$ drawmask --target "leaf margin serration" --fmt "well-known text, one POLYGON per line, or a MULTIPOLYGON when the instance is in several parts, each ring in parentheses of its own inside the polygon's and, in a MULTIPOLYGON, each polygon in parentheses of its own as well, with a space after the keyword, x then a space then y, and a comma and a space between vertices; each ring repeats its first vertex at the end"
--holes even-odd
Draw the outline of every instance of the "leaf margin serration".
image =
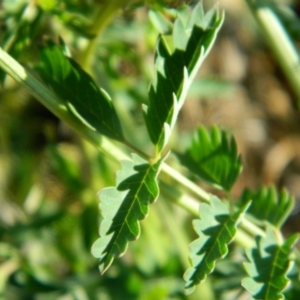
MULTIPOLYGON (((197 285, 204 281, 207 277, 214 269, 217 260, 224 258, 228 252, 228 244, 233 240, 237 230, 237 226, 243 217, 250 204, 250 201, 233 213, 232 214, 227 204, 214 195, 211 195, 210 203, 201 203, 199 210, 199 219, 195 219, 193 222, 194 229, 199 237, 191 243, 189 247, 190 251, 190 255, 189 258, 191 265, 184 274, 184 279, 186 283, 185 288, 185 294, 191 294, 195 289, 197 285), (201 250, 205 250, 206 242, 209 241, 210 237, 205 235, 204 231, 217 227, 213 225, 222 224, 216 220, 217 215, 221 218, 227 217, 226 223, 230 222, 232 223, 231 227, 233 232, 226 237, 226 241, 222 246, 223 246, 214 258, 208 264, 207 251, 205 251, 202 255, 201 250), (202 273, 202 277, 194 274, 201 271, 202 273), (203 262, 204 268, 200 269, 199 268, 203 262), (202 272, 205 267, 208 269, 202 272)), ((220 231, 227 230, 227 228, 223 223, 220 231)), ((215 247, 206 248, 212 253, 215 247)), ((213 245, 218 242, 218 238, 213 240, 213 245)), ((219 231, 217 235, 219 237, 219 231)))
MULTIPOLYGON (((156 77, 149 90, 149 106, 143 105, 144 117, 149 135, 152 142, 156 147, 156 152, 160 153, 166 145, 169 139, 180 110, 182 106, 191 83, 206 56, 209 52, 216 38, 216 36, 224 20, 224 14, 220 14, 216 8, 213 8, 203 17, 199 12, 199 18, 191 18, 190 23, 185 27, 185 31, 191 31, 185 50, 180 49, 178 43, 173 43, 177 48, 171 53, 167 46, 163 36, 159 37, 155 58, 155 65, 158 61, 163 62, 163 71, 161 64, 156 69, 156 77), (180 78, 178 83, 173 84, 172 78, 172 74, 166 74, 172 68, 177 70, 173 74, 180 74, 180 78), (208 22, 200 22, 199 19, 204 18, 208 15, 210 15, 208 22), (183 63, 179 68, 177 67, 178 63, 183 63), (207 33, 206 39, 202 36, 207 33), (205 29, 199 26, 207 26, 205 29), (173 85, 174 89, 169 87, 173 85), (184 61, 188 59, 187 63, 184 61), (196 34, 199 34, 198 38, 196 34)), ((193 15, 203 6, 199 3, 194 10, 193 15)), ((175 25, 182 22, 177 18, 175 25)), ((174 26, 174 31, 177 27, 182 29, 181 25, 174 26)), ((174 37, 176 32, 173 32, 174 37)))
POLYGON ((146 217, 151 203, 155 202, 159 195, 159 189, 157 181, 157 177, 160 170, 160 166, 165 157, 164 157, 152 165, 137 155, 132 153, 132 161, 126 160, 122 161, 122 166, 121 170, 117 172, 117 183, 115 187, 109 187, 102 189, 99 193, 100 201, 100 210, 102 210, 103 219, 101 223, 99 232, 100 236, 94 243, 91 250, 92 254, 99 259, 99 267, 101 275, 105 273, 112 263, 115 257, 120 257, 126 252, 129 242, 138 238, 140 233, 140 226, 139 221, 146 217), (142 208, 137 194, 131 204, 128 198, 131 191, 128 185, 136 184, 135 180, 138 176, 142 168, 146 168, 142 181, 138 189, 137 193, 143 193, 143 197, 148 197, 142 208), (122 211, 122 204, 126 201, 128 201, 127 205, 132 209, 134 200, 139 206, 141 211, 137 212, 134 221, 126 226, 130 212, 122 211), (124 213, 127 214, 123 219, 124 223, 114 224, 114 220, 124 213), (124 227, 129 233, 125 238, 120 235, 124 227), (122 228, 117 232, 111 228, 121 226, 122 228), (152 193, 148 191, 145 192, 145 187, 153 190, 152 193), (111 245, 112 239, 119 240, 111 245), (152 177, 145 182, 147 176, 152 177), (119 235, 114 239, 114 234, 119 235), (116 202, 114 207, 114 201, 116 202))
MULTIPOLYGON (((270 300, 269 296, 262 298, 260 294, 262 294, 266 285, 272 288, 277 287, 277 298, 272 293, 272 300, 281 300, 286 299, 282 293, 286 288, 290 282, 290 280, 287 276, 294 263, 289 257, 291 251, 299 239, 299 233, 294 234, 284 241, 279 243, 277 235, 279 233, 269 225, 264 236, 256 236, 256 247, 247 250, 246 255, 249 260, 243 263, 245 269, 249 276, 244 278, 241 283, 243 287, 251 293, 254 299, 261 300, 270 300), (266 284, 262 280, 261 274, 267 274, 267 276, 273 276, 274 282, 271 281, 266 284), (276 268, 281 269, 281 273, 284 272, 281 276, 281 278, 274 276, 276 268), (283 252, 282 256, 286 261, 284 263, 282 260, 278 261, 280 252, 283 252), (261 257, 261 261, 255 261, 255 253, 261 257), (275 255, 269 254, 275 248, 275 255), (274 262, 270 268, 270 259, 274 262), (269 263, 267 267, 264 262, 269 263)), ((267 289, 267 291, 271 289, 267 289)))

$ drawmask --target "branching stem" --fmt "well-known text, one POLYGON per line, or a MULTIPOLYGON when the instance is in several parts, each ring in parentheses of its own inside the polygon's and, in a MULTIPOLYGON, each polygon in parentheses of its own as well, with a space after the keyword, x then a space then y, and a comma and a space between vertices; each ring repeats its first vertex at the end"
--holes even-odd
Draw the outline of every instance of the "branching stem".
MULTIPOLYGON (((71 114, 62 101, 57 98, 43 83, 37 79, 8 54, 0 48, 0 66, 3 70, 26 88, 28 92, 32 95, 54 114, 73 128, 83 137, 96 147, 100 151, 110 158, 118 161, 126 159, 130 159, 128 154, 120 149, 106 137, 102 137, 71 114)), ((182 175, 177 171, 165 163, 163 162, 161 172, 167 175, 175 181, 179 186, 183 187, 197 197, 198 199, 208 203, 210 202, 210 195, 205 191, 182 175)), ((169 195, 172 201, 186 210, 195 215, 198 215, 199 206, 200 202, 191 196, 186 195, 179 191, 179 189, 166 183, 163 183, 163 188, 169 195)), ((263 234, 262 230, 255 225, 247 221, 243 221, 243 228, 254 235, 263 234)), ((148 156, 140 151, 137 151, 144 157, 148 156)))

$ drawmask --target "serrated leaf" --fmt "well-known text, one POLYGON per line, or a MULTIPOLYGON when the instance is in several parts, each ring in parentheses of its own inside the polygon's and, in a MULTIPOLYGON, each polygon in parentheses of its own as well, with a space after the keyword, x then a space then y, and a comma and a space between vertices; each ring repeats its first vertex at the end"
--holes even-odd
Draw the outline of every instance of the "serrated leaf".
POLYGON ((251 214, 257 219, 263 221, 267 221, 279 228, 280 228, 283 223, 289 215, 294 206, 294 198, 284 189, 278 192, 274 186, 269 187, 261 187, 257 192, 253 192, 247 188, 243 193, 241 199, 241 203, 247 203, 251 198, 252 203, 248 211, 251 214))
MULTIPOLYGON (((203 61, 209 52, 212 46, 223 21, 223 15, 219 15, 217 10, 213 9, 208 14, 204 16, 200 12, 198 16, 193 18, 192 24, 184 25, 178 17, 174 24, 172 41, 165 36, 160 37, 157 45, 155 62, 156 72, 156 79, 150 87, 149 96, 149 106, 145 107, 145 111, 144 115, 147 127, 151 140, 156 147, 157 152, 160 153, 168 141, 171 131, 174 126, 179 112, 184 102, 189 87, 203 61)), ((201 5, 200 3, 193 11, 198 12, 201 5)))
POLYGON ((159 190, 156 179, 158 174, 160 165, 162 160, 152 165, 148 163, 136 155, 133 155, 133 161, 123 161, 121 170, 117 175, 117 187, 104 188, 99 195, 101 200, 100 207, 102 212, 103 218, 100 228, 100 237, 93 245, 92 250, 92 254, 96 257, 100 259, 100 270, 102 274, 108 269, 115 257, 120 256, 125 253, 129 241, 137 239, 140 233, 140 226, 138 221, 145 218, 148 212, 148 206, 155 201, 159 194, 159 190))
POLYGON ((106 136, 120 141, 124 140, 119 119, 109 96, 103 89, 99 89, 91 77, 72 59, 63 55, 61 48, 52 43, 47 46, 43 48, 41 52, 41 62, 38 69, 43 79, 52 89, 58 98, 64 102, 72 113, 84 123, 93 129, 106 136))
POLYGON ((148 15, 151 22, 158 32, 164 34, 168 33, 172 29, 173 25, 163 14, 158 11, 152 10, 150 10, 148 15))
POLYGON ((235 182, 242 169, 241 157, 237 154, 237 146, 233 137, 228 137, 226 133, 216 127, 212 127, 210 130, 202 127, 199 127, 191 144, 184 154, 176 154, 182 164, 202 179, 218 188, 219 188, 229 191, 235 182))
POLYGON ((287 287, 289 280, 286 276, 292 265, 292 263, 289 259, 289 254, 299 237, 297 234, 292 236, 281 245, 280 246, 277 240, 274 231, 268 230, 265 237, 257 237, 256 241, 257 247, 247 251, 247 256, 250 262, 244 264, 247 272, 250 276, 242 280, 242 284, 252 295, 254 299, 265 300, 278 300, 285 299, 282 291, 287 287))
POLYGON ((187 270, 184 275, 186 292, 187 295, 194 291, 196 285, 204 281, 208 275, 213 271, 216 261, 226 256, 228 249, 227 245, 231 242, 235 235, 236 231, 236 227, 250 203, 248 203, 235 213, 231 214, 227 205, 216 197, 215 196, 211 196, 210 204, 204 203, 200 205, 200 219, 193 220, 194 229, 200 237, 190 245, 190 259, 192 267, 187 270))

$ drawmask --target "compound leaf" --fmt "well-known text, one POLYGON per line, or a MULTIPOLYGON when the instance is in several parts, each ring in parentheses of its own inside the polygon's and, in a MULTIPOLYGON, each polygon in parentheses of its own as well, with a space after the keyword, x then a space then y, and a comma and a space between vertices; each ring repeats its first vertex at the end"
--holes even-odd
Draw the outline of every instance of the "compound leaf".
POLYGON ((171 31, 173 26, 173 24, 167 19, 158 11, 152 10, 150 10, 148 16, 149 14, 149 18, 152 24, 156 29, 158 32, 163 33, 167 33, 171 31))
POLYGON ((248 211, 251 214, 257 219, 263 221, 267 221, 279 228, 280 228, 283 223, 286 219, 293 208, 294 204, 294 198, 284 189, 278 192, 274 186, 269 187, 261 187, 257 192, 253 192, 247 188, 243 193, 241 199, 241 203, 247 203, 251 198, 252 203, 248 211))
POLYGON ((289 282, 289 280, 286 275, 291 268, 293 263, 289 259, 289 255, 294 245, 300 237, 296 234, 292 236, 281 245, 280 246, 277 240, 274 231, 268 230, 265 237, 260 236, 256 238, 257 247, 249 250, 247 256, 250 262, 244 263, 246 270, 250 277, 245 278, 242 280, 242 284, 252 295, 254 299, 265 300, 279 300, 284 299, 284 295, 281 292, 285 289, 289 282))
POLYGON ((99 195, 101 200, 100 207, 103 216, 103 220, 100 226, 100 238, 92 245, 92 254, 96 257, 100 259, 100 270, 102 274, 107 270, 116 256, 120 256, 125 253, 129 241, 137 239, 140 233, 140 226, 138 221, 145 218, 148 212, 148 208, 149 204, 155 201, 159 194, 159 190, 156 179, 159 171, 161 160, 152 165, 148 163, 136 155, 133 155, 133 161, 122 161, 122 170, 117 173, 117 187, 104 188, 99 195))
POLYGON ((208 275, 212 272, 215 266, 216 260, 223 258, 227 254, 228 250, 227 245, 231 242, 235 235, 236 231, 236 227, 243 215, 249 205, 249 203, 245 205, 235 213, 231 214, 227 205, 216 197, 215 196, 211 196, 210 204, 204 203, 200 205, 200 219, 193 220, 193 223, 195 230, 200 237, 190 245, 190 259, 192 267, 187 270, 184 275, 186 292, 188 294, 194 291, 196 285, 204 281, 208 275))
POLYGON ((237 146, 233 137, 228 137, 225 132, 215 127, 213 127, 209 130, 203 127, 199 127, 191 144, 184 154, 176 154, 182 164, 202 179, 218 188, 229 190, 231 189, 241 171, 242 167, 241 159, 237 152, 237 146))
POLYGON ((149 90, 149 106, 144 108, 144 117, 151 140, 156 147, 156 150, 159 154, 168 141, 171 131, 175 124, 179 112, 184 102, 189 87, 203 61, 209 52, 212 46, 223 21, 223 15, 219 15, 215 8, 205 15, 204 14, 200 3, 195 9, 189 23, 185 26, 179 18, 176 19, 173 30, 172 42, 167 36, 160 36, 157 46, 155 57, 156 78, 149 90), (173 46, 174 51, 170 50, 173 46))
POLYGON ((53 43, 49 42, 49 45, 43 48, 41 52, 41 62, 38 69, 43 79, 52 89, 58 98, 64 102, 72 113, 84 123, 95 130, 104 135, 123 142, 123 136, 120 122, 111 100, 107 93, 103 90, 99 88, 90 76, 73 60, 62 53, 61 48, 53 43))

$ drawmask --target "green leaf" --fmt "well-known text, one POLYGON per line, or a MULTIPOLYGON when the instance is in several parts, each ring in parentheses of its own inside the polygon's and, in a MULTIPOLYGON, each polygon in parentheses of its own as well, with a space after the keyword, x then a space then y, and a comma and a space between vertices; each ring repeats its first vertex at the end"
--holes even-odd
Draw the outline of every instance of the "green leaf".
MULTIPOLYGON (((9 9, 9 4, 5 4, 6 7, 3 9, 0 5, 1 9, 1 27, 0 44, 3 49, 10 55, 15 59, 21 62, 25 62, 31 60, 35 53, 33 50, 33 42, 36 37, 38 33, 39 23, 43 14, 41 9, 37 6, 35 8, 35 14, 28 14, 31 5, 27 3, 19 3, 19 5, 13 5, 9 9)), ((6 74, 1 68, 0 73, 0 84, 4 82, 6 74)))
POLYGON ((242 285, 252 294, 254 299, 265 300, 277 300, 284 299, 284 296, 281 292, 287 287, 289 280, 286 275, 292 266, 292 262, 289 259, 289 254, 300 236, 296 234, 292 236, 281 245, 277 241, 275 232, 269 229, 265 237, 257 237, 256 242, 258 247, 248 250, 247 255, 250 262, 244 264, 247 272, 250 276, 242 280, 242 285))
POLYGON ((209 130, 202 127, 199 127, 191 144, 184 154, 176 154, 182 164, 202 179, 218 188, 224 189, 228 191, 231 189, 241 171, 242 167, 241 159, 237 152, 237 146, 233 137, 228 137, 226 133, 216 127, 213 127, 209 130))
POLYGON ((196 285, 204 281, 208 275, 212 272, 215 266, 216 260, 225 257, 228 252, 227 244, 231 242, 235 235, 237 225, 240 221, 248 207, 249 203, 245 205, 235 213, 231 214, 227 205, 216 197, 212 195, 210 204, 204 203, 200 205, 200 219, 193 220, 193 223, 195 230, 200 237, 190 245, 190 259, 192 267, 187 270, 184 275, 186 292, 187 295, 194 291, 196 285))
POLYGON ((121 170, 117 175, 117 187, 111 187, 103 189, 100 193, 101 202, 100 207, 104 218, 100 227, 100 238, 94 244, 92 248, 92 254, 96 257, 100 259, 100 270, 102 274, 107 270, 116 256, 120 256, 125 253, 129 241, 137 239, 140 233, 140 226, 138 221, 145 218, 148 212, 148 208, 149 204, 154 202, 158 196, 159 190, 156 179, 159 171, 159 167, 162 160, 152 165, 148 163, 136 155, 132 155, 134 161, 123 161, 121 170))
POLYGON ((182 106, 191 83, 203 61, 209 52, 223 21, 223 15, 219 15, 217 10, 214 9, 204 16, 201 4, 198 4, 195 9, 192 17, 187 25, 184 25, 179 18, 176 19, 173 30, 172 42, 167 36, 160 36, 157 46, 155 58, 156 76, 155 80, 150 88, 149 95, 149 106, 144 108, 144 115, 147 127, 151 140, 156 147, 156 150, 159 154, 168 141, 173 127, 174 127, 179 112, 182 106), (170 49, 174 47, 174 52, 170 49))
POLYGON ((49 43, 49 45, 41 50, 41 62, 38 69, 44 81, 51 87, 54 92, 67 106, 72 113, 84 123, 101 134, 120 141, 124 140, 119 119, 109 96, 103 89, 99 89, 91 77, 72 59, 63 55, 61 48, 53 43, 49 43))
POLYGON ((149 12, 149 18, 151 22, 158 32, 161 33, 165 34, 169 32, 170 32, 173 27, 173 24, 164 16, 159 11, 151 10, 149 12))
POLYGON ((247 203, 251 198, 252 203, 248 211, 251 214, 257 219, 263 221, 267 221, 279 228, 280 228, 283 223, 289 215, 294 205, 294 198, 284 189, 277 193, 275 186, 269 187, 261 187, 257 192, 253 192, 247 188, 243 193, 241 199, 241 203, 247 203))

